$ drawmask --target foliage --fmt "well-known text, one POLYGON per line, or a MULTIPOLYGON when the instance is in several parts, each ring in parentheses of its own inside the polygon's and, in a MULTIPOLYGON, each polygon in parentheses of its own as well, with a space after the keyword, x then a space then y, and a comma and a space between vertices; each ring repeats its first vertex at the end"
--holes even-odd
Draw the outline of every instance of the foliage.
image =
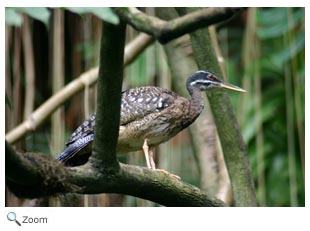
POLYGON ((6 24, 11 25, 17 26, 21 26, 22 24, 22 17, 20 14, 20 13, 24 13, 33 18, 43 23, 47 26, 48 26, 49 18, 50 18, 50 14, 49 10, 45 7, 16 7, 12 8, 6 8, 5 11, 5 18, 6 24))
MULTIPOLYGON (((10 8, 5 8, 5 20, 7 25, 17 26, 21 26, 23 21, 21 13, 24 13, 29 16, 45 24, 46 28, 48 26, 50 15, 50 11, 45 7, 14 7, 10 8)), ((92 14, 107 22, 114 24, 119 24, 119 17, 108 7, 68 7, 64 9, 66 9, 79 15, 92 14)))
POLYGON ((66 9, 80 15, 85 15, 83 14, 91 13, 95 15, 101 19, 107 22, 114 24, 118 24, 119 22, 119 17, 108 7, 67 7, 66 9))
POLYGON ((236 83, 241 80, 248 91, 247 95, 231 95, 235 105, 239 104, 237 108, 244 138, 248 146, 249 156, 256 181, 257 193, 260 205, 271 206, 304 206, 305 193, 304 188, 304 126, 305 122, 304 109, 305 91, 304 87, 305 75, 305 64, 304 60, 305 50, 305 17, 304 8, 250 8, 247 12, 247 19, 246 23, 250 23, 251 15, 255 21, 249 29, 254 33, 249 36, 245 27, 232 26, 220 31, 221 40, 228 41, 229 47, 224 47, 227 51, 226 58, 228 70, 228 76, 236 80, 230 81, 236 83), (258 146, 259 134, 263 137, 262 146, 258 146), (262 150, 262 160, 258 155, 259 149, 262 150), (260 107, 255 103, 260 99, 260 107), (249 60, 248 65, 245 59, 249 60), (251 46, 246 46, 247 42, 251 46))

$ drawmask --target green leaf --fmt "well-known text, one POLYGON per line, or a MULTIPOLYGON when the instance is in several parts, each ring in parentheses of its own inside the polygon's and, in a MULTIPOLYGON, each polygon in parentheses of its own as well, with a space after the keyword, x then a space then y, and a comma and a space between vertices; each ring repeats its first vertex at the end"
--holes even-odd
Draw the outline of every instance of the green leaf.
POLYGON ((45 7, 18 7, 20 8, 15 8, 15 10, 22 12, 35 19, 42 22, 43 23, 48 27, 49 20, 50 14, 49 10, 45 7))
POLYGON ((280 51, 273 54, 272 55, 271 57, 278 62, 280 66, 283 66, 285 63, 286 62, 292 58, 299 52, 305 48, 305 36, 304 31, 302 31, 296 35, 294 40, 280 51))
POLYGON ((296 27, 301 21, 302 20, 304 20, 304 12, 302 8, 297 8, 293 11, 292 9, 292 21, 293 22, 289 23, 289 17, 288 13, 289 13, 287 9, 279 8, 271 8, 267 10, 259 10, 257 16, 257 22, 259 26, 258 25, 257 33, 259 37, 260 38, 264 40, 265 39, 275 38, 276 37, 281 36, 296 27))
POLYGON ((23 19, 22 19, 21 15, 17 12, 16 12, 14 8, 10 8, 6 7, 5 10, 5 21, 7 25, 18 26, 19 28, 22 24, 23 19))
POLYGON ((108 7, 67 7, 68 10, 80 15, 91 13, 95 15, 101 19, 107 22, 117 25, 119 22, 119 17, 108 7))
POLYGON ((275 70, 279 71, 283 70, 284 67, 288 61, 295 57, 298 53, 302 52, 305 48, 305 36, 304 31, 302 31, 295 35, 294 40, 279 49, 275 49, 274 47, 268 49, 268 55, 267 53, 262 57, 260 61, 263 68, 271 68, 275 70))

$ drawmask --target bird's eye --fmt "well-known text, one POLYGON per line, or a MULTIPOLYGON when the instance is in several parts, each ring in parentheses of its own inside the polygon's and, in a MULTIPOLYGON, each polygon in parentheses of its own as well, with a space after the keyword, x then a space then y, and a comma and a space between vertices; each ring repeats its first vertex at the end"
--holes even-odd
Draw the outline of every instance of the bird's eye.
POLYGON ((210 80, 214 80, 214 76, 210 74, 209 73, 208 77, 210 80))

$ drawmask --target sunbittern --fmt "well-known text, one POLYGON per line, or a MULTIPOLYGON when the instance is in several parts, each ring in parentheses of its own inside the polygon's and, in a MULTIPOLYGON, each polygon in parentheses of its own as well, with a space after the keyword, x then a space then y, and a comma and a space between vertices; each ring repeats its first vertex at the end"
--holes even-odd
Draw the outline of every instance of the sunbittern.
MULTIPOLYGON (((153 155, 152 148, 162 143, 167 141, 195 121, 202 111, 204 106, 201 91, 206 91, 212 88, 224 88, 237 91, 246 92, 242 88, 226 83, 216 77, 212 72, 201 70, 196 72, 187 79, 186 86, 191 98, 189 99, 182 97, 171 91, 158 87, 150 86, 138 87, 122 92, 120 125, 117 149, 117 153, 123 153, 135 151, 143 149, 145 156, 148 168, 155 170, 155 164, 153 160, 153 155)), ((57 160, 64 162, 68 166, 80 165, 86 163, 91 153, 91 145, 94 138, 95 112, 90 117, 81 124, 71 136, 66 144, 67 147, 58 155, 57 160)))

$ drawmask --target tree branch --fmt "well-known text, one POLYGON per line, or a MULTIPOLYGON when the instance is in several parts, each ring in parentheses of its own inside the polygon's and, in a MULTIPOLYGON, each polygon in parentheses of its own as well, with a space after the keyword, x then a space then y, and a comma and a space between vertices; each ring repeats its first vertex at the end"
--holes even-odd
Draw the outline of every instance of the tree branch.
POLYGON ((109 193, 118 193, 130 195, 155 202, 167 206, 222 206, 226 206, 223 202, 213 197, 193 186, 156 172, 142 167, 121 164, 119 172, 111 178, 101 178, 93 179, 93 174, 89 172, 89 177, 85 182, 85 172, 83 169, 80 174, 76 171, 74 179, 71 183, 77 183, 81 181, 86 188, 82 189, 83 193, 100 193, 100 188, 105 188, 105 191, 109 193), (81 178, 77 177, 81 175, 81 178))
POLYGON ((135 8, 130 7, 128 8, 114 8, 114 10, 119 16, 121 18, 133 27, 139 31, 141 31, 153 36, 160 42, 164 44, 170 41, 187 33, 193 32, 197 29, 205 27, 216 23, 221 22, 230 18, 236 13, 240 11, 240 8, 207 8, 199 10, 169 21, 165 21, 153 16, 149 16, 135 8))
POLYGON ((100 170, 106 171, 106 168, 114 171, 118 171, 118 163, 116 157, 116 150, 119 131, 120 111, 121 97, 123 73, 123 67, 125 35, 126 24, 122 22, 118 25, 114 25, 103 21, 102 26, 102 36, 100 54, 99 75, 97 91, 97 109, 95 131, 95 136, 92 154, 90 160, 91 163, 100 170))
POLYGON ((21 183, 21 181, 24 177, 26 178, 28 183, 33 183, 37 180, 35 180, 38 176, 33 168, 31 168, 29 161, 25 160, 20 154, 16 153, 10 145, 5 141, 5 163, 6 169, 5 167, 6 180, 13 181, 11 182, 21 183))
MULTIPOLYGON (((215 89, 207 94, 214 117, 221 143, 227 168, 231 182, 236 206, 257 206, 254 185, 249 162, 247 156, 246 147, 240 132, 239 126, 227 93, 220 89, 215 89)), ((221 77, 221 71, 212 47, 208 29, 206 28, 194 32, 190 34, 194 55, 199 68, 200 69, 211 69, 221 77)), ((180 15, 191 13, 194 9, 183 8, 177 10, 180 15)))
POLYGON ((51 195, 55 195, 60 192, 77 192, 81 188, 67 181, 68 177, 70 177, 70 169, 66 168, 63 164, 57 161, 53 158, 45 154, 33 153, 23 153, 23 154, 15 152, 9 144, 5 141, 5 175, 6 183, 10 189, 16 196, 24 198, 37 198, 51 195))
POLYGON ((49 156, 36 153, 16 153, 6 141, 5 160, 6 158, 6 182, 12 192, 20 197, 34 198, 59 195, 72 192, 83 194, 114 193, 126 194, 145 199, 167 206, 227 206, 222 201, 215 198, 195 187, 172 178, 160 173, 142 167, 120 164, 120 168, 118 172, 113 174, 98 172, 89 162, 83 166, 70 168, 64 166, 49 156))

